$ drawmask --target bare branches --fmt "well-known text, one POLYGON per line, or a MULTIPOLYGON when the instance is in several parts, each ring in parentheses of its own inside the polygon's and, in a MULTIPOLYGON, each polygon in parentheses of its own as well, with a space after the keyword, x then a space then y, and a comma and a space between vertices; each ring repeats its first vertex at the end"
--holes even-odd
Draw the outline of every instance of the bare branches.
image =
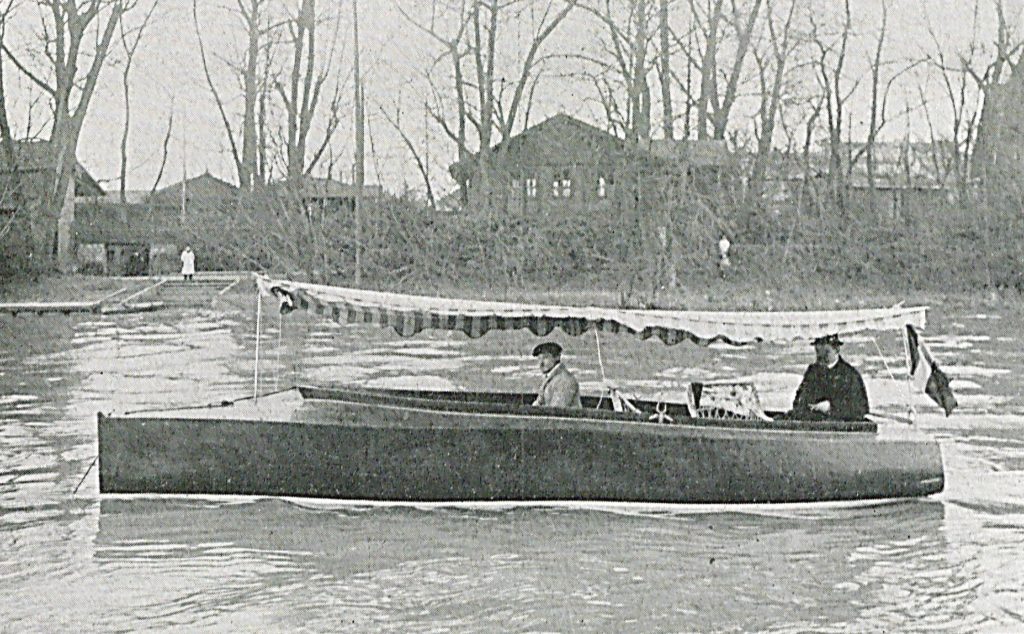
POLYGON ((146 28, 159 2, 154 0, 139 26, 129 33, 122 19, 120 24, 121 40, 125 55, 125 60, 122 72, 122 83, 124 103, 124 123, 121 140, 120 149, 121 156, 119 174, 119 195, 122 203, 126 201, 126 189, 128 154, 128 141, 130 126, 131 103, 129 85, 129 78, 133 60, 146 28))
POLYGON ((421 153, 401 126, 401 110, 396 106, 396 111, 393 117, 381 106, 380 111, 385 119, 396 131, 400 136, 405 146, 412 156, 423 180, 428 203, 430 209, 436 209, 436 201, 434 195, 429 172, 426 164, 421 153))
POLYGON ((56 96, 56 89, 24 65, 4 43, 2 49, 3 53, 8 57, 18 70, 40 88, 48 94, 52 96, 56 96))
POLYGON ((199 45, 199 50, 205 79, 221 118, 229 144, 238 175, 243 173, 244 169, 236 140, 236 136, 224 106, 224 102, 213 80, 207 59, 206 51, 198 16, 198 0, 193 0, 193 20, 199 45))
POLYGON ((169 146, 172 135, 174 115, 173 103, 168 116, 166 132, 164 136, 161 148, 161 160, 156 177, 154 179, 150 192, 152 193, 156 191, 162 178, 167 163, 169 152, 169 146))

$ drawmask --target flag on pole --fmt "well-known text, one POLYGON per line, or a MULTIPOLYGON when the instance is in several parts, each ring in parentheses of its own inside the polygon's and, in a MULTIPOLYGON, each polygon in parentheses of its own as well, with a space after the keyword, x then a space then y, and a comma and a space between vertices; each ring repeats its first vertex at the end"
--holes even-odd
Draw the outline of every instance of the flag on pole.
POLYGON ((912 326, 906 325, 911 381, 915 388, 924 392, 943 409, 948 417, 958 404, 950 388, 950 382, 948 376, 942 372, 912 326))

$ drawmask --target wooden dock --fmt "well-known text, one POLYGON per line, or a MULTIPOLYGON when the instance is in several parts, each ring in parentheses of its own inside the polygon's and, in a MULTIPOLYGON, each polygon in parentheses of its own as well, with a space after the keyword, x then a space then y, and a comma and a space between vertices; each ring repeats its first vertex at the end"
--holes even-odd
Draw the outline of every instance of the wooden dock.
POLYGON ((127 297, 121 298, 116 297, 127 291, 126 287, 99 299, 87 301, 56 301, 0 302, 0 314, 18 315, 23 313, 40 315, 51 314, 92 313, 99 314, 145 312, 168 307, 211 306, 220 297, 241 283, 245 277, 245 273, 208 273, 195 276, 194 280, 186 281, 177 276, 150 278, 153 283, 127 297))
POLYGON ((97 313, 101 312, 104 300, 95 301, 61 302, 12 302, 0 303, 0 313, 7 313, 15 316, 21 313, 34 313, 40 315, 50 313, 60 313, 65 314, 85 312, 97 313))

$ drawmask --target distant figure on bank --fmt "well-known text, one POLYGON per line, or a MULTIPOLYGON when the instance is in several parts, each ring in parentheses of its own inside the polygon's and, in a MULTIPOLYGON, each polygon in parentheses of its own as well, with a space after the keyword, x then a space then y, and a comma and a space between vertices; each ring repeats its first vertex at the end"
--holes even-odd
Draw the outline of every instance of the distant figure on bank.
POLYGON ((545 342, 538 345, 533 349, 532 356, 539 358, 539 366, 544 375, 544 380, 540 388, 537 399, 533 402, 534 406, 548 407, 581 408, 578 381, 561 362, 562 348, 555 342, 545 342))
POLYGON ((181 274, 182 274, 185 281, 191 281, 195 272, 195 255, 190 246, 186 246, 182 252, 180 257, 182 264, 181 274))
POLYGON ((729 251, 732 245, 724 233, 718 243, 719 257, 719 268, 720 274, 724 276, 727 270, 731 265, 729 258, 729 251))
POLYGON ((808 367, 797 391, 791 416, 803 420, 818 420, 827 419, 852 421, 863 420, 870 409, 865 386, 861 374, 840 356, 839 349, 842 344, 838 336, 834 334, 817 338, 813 342, 817 360, 808 367))

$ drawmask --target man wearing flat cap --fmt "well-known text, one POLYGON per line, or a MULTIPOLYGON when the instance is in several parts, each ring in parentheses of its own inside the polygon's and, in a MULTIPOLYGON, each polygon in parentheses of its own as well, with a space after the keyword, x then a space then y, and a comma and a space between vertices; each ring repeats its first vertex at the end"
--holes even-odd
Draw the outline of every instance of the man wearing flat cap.
POLYGON ((870 410, 866 390, 861 374, 838 354, 842 343, 836 334, 816 338, 813 342, 817 360, 808 367, 796 394, 791 415, 795 418, 806 420, 819 420, 826 419, 856 421, 863 420, 870 410))
POLYGON ((538 396, 532 405, 546 407, 581 408, 578 381, 561 362, 562 348, 555 342, 545 342, 536 346, 533 350, 532 356, 539 358, 539 366, 544 375, 544 380, 540 388, 538 396))

